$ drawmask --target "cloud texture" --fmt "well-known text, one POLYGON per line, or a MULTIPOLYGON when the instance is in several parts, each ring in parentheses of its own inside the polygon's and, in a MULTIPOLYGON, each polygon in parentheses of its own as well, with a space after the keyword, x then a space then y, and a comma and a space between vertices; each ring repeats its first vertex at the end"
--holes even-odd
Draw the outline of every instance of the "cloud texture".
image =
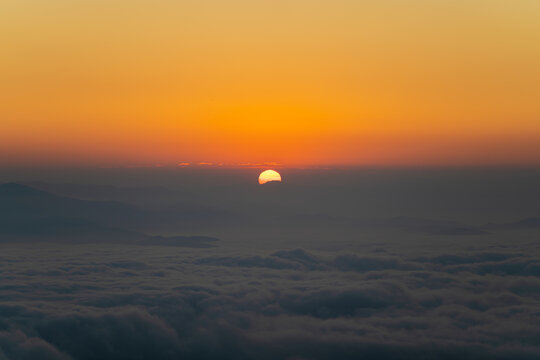
POLYGON ((351 359, 366 358, 389 359, 532 359, 540 357, 540 277, 537 245, 516 241, 510 249, 495 242, 473 249, 466 243, 455 245, 449 252, 435 245, 421 253, 400 251, 398 245, 367 244, 361 249, 348 251, 338 248, 324 251, 301 248, 253 251, 225 243, 215 248, 183 248, 166 246, 16 245, 6 246, 0 257, 0 359, 216 359, 351 359))

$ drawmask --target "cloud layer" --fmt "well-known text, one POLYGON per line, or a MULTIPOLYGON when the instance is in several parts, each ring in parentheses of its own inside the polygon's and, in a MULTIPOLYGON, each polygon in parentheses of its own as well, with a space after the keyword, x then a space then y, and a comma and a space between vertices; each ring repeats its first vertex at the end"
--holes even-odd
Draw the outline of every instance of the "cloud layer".
POLYGON ((472 248, 465 240, 449 249, 439 246, 426 247, 422 252, 400 251, 399 245, 366 244, 361 250, 345 251, 339 248, 324 251, 305 248, 254 251, 226 243, 214 248, 189 248, 165 246, 76 245, 68 246, 38 245, 8 245, 0 256, 0 359, 235 359, 351 359, 366 358, 389 359, 534 359, 539 357, 540 269, 538 246, 526 241, 515 240, 510 248, 494 241, 472 248))

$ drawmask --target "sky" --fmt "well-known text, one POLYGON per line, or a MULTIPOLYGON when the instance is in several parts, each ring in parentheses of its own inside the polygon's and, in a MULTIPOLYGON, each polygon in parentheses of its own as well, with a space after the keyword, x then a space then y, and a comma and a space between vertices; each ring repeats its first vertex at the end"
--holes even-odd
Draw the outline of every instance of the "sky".
POLYGON ((481 165, 536 165, 540 163, 540 25, 540 4, 537 0, 493 1, 473 0, 411 0, 407 1, 311 0, 196 0, 172 1, 112 0, 80 1, 58 0, 0 0, 0 165, 85 165, 128 166, 206 162, 231 164, 273 162, 287 166, 354 165, 426 166, 481 165))

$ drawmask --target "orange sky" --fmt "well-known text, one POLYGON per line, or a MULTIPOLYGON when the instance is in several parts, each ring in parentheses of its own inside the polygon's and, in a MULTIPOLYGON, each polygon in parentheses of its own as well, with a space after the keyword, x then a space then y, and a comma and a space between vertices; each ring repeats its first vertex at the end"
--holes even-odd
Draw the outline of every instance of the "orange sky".
POLYGON ((92 0, 0 0, 0 164, 136 165, 210 161, 215 163, 276 162, 286 165, 420 165, 540 164, 540 2, 536 0, 371 0, 92 0))

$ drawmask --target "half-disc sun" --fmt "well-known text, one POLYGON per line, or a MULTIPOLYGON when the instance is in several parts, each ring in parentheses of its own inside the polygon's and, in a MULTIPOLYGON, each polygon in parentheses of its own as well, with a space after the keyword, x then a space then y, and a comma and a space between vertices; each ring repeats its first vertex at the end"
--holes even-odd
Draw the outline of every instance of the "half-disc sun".
POLYGON ((279 173, 273 170, 264 170, 259 176, 259 184, 264 184, 268 182, 275 181, 280 182, 282 181, 281 176, 279 173))

